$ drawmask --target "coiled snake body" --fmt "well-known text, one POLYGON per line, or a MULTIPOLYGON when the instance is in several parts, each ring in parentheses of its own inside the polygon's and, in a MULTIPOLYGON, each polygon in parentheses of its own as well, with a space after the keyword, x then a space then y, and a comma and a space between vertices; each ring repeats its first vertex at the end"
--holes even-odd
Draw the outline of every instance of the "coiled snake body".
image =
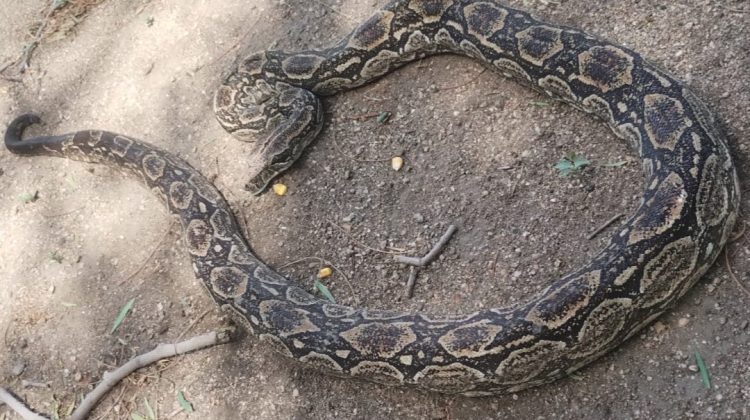
POLYGON ((642 204, 604 250, 582 268, 561 278, 523 305, 512 308, 495 308, 454 316, 352 308, 320 300, 265 265, 251 253, 221 193, 187 163, 165 151, 121 135, 99 131, 86 131, 21 141, 23 130, 39 119, 29 114, 12 122, 4 140, 11 151, 22 154, 53 155, 114 165, 140 178, 180 218, 195 273, 218 303, 229 309, 264 342, 282 354, 333 373, 363 378, 386 384, 412 384, 429 390, 473 396, 512 392, 561 378, 608 352, 655 319, 689 289, 711 265, 726 242, 738 214, 739 192, 736 175, 724 138, 708 110, 685 86, 632 51, 575 30, 537 21, 524 12, 490 1, 458 0, 398 0, 388 4, 331 49, 291 54, 270 50, 247 57, 224 82, 216 94, 215 110, 221 124, 241 140, 260 133, 263 168, 253 176, 247 187, 262 191, 271 179, 290 165, 319 131, 323 115, 318 95, 328 95, 363 85, 414 59, 437 53, 455 53, 475 58, 494 70, 603 119, 618 136, 628 141, 641 155, 647 180, 642 204))

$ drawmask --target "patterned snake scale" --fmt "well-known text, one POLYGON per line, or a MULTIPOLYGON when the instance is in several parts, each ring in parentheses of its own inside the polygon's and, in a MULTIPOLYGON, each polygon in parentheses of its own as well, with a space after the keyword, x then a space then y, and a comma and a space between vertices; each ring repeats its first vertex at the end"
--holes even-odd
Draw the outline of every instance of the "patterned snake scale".
POLYGON ((603 119, 617 136, 629 142, 641 155, 646 179, 642 204, 607 246, 584 267, 558 280, 524 304, 511 308, 495 308, 454 316, 353 308, 320 300, 270 268, 251 253, 225 200, 215 187, 186 162, 159 148, 119 135, 101 131, 82 131, 65 135, 21 140, 24 129, 39 119, 28 113, 11 123, 4 142, 14 154, 52 155, 116 166, 142 180, 180 220, 195 273, 213 298, 268 346, 289 357, 334 374, 363 378, 385 384, 408 384, 435 391, 476 396, 514 392, 564 377, 618 346, 669 308, 708 270, 727 241, 737 217, 739 198, 737 177, 724 138, 706 107, 682 84, 632 51, 576 30, 536 21, 529 14, 489 1, 459 0, 400 0, 389 3, 331 49, 291 54, 271 50, 249 56, 224 81, 216 95, 215 109, 222 126, 242 140, 260 133, 264 168, 254 176, 248 187, 261 191, 272 177, 288 167, 320 129, 322 113, 318 95, 330 95, 363 85, 411 61, 436 53, 454 53, 472 57, 494 70, 603 119))

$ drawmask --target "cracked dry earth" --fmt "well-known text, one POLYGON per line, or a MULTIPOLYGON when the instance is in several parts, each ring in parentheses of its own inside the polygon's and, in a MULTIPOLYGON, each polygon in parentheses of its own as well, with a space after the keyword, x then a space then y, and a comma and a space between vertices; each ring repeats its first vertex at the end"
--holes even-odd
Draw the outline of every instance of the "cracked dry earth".
MULTIPOLYGON (((250 241, 259 256, 276 268, 307 257, 325 258, 342 270, 325 281, 338 301, 348 304, 450 313, 519 302, 583 263, 604 246, 617 223, 592 240, 587 236, 610 217, 635 210, 643 178, 636 156, 597 121, 491 74, 469 59, 445 56, 422 60, 362 89, 327 99, 326 126, 319 139, 281 181, 290 187, 288 195, 252 197, 242 189, 252 146, 232 140, 214 121, 210 100, 222 74, 238 56, 273 46, 291 51, 332 44, 386 2, 326 0, 203 0, 186 2, 166 1, 101 2, 69 33, 41 44, 31 59, 31 68, 16 81, 0 79, 0 122, 34 109, 48 122, 34 133, 59 133, 96 127, 141 138, 183 156, 216 182, 247 226, 250 241), (426 252, 451 222, 460 228, 437 262, 420 272, 414 298, 406 299, 403 286, 409 270, 392 262, 392 256, 368 249, 405 249, 414 255, 426 252), (569 151, 585 156, 593 164, 577 176, 562 178, 552 166, 569 151), (390 169, 390 157, 403 155, 407 163, 399 173, 390 169), (394 115, 386 125, 365 117, 387 111, 394 115)), ((19 158, 2 150, 0 160, 0 381, 43 413, 61 413, 111 367, 162 342, 220 327, 227 322, 194 278, 176 227, 153 195, 108 168, 49 158, 19 158), (108 334, 117 312, 134 297, 134 310, 114 335, 108 334), (23 381, 43 383, 49 387, 23 387, 23 381)), ((750 301, 729 274, 723 256, 701 282, 671 310, 631 341, 569 379, 513 395, 476 399, 444 396, 329 377, 302 368, 267 350, 252 336, 143 369, 123 382, 102 403, 93 417, 129 418, 132 412, 144 413, 144 398, 165 417, 221 419, 258 418, 405 418, 464 419, 487 418, 740 419, 750 417, 750 301), (705 359, 713 387, 706 389, 696 366, 696 351, 705 359), (179 390, 196 406, 194 415, 179 412, 179 390)), ((750 195, 746 180, 750 153, 750 2, 746 0, 613 1, 509 1, 545 19, 585 30, 629 46, 686 81, 717 112, 729 136, 742 182, 745 213, 750 195)), ((29 40, 28 33, 43 17, 44 1, 19 0, 0 11, 0 63, 17 56, 29 40)), ((738 283, 750 285, 750 240, 746 234, 729 246, 729 261, 738 283)), ((280 270, 310 288, 319 264, 306 260, 280 270)), ((0 405, 0 419, 17 417, 0 405)))

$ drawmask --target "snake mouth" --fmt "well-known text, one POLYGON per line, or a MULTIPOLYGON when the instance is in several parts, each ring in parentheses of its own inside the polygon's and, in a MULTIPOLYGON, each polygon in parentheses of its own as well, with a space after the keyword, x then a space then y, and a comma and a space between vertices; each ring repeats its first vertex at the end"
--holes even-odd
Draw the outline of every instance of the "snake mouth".
POLYGON ((293 161, 286 161, 278 163, 271 163, 261 168, 256 174, 252 175, 250 179, 245 185, 245 189, 254 195, 259 196, 266 192, 272 181, 292 165, 293 161))

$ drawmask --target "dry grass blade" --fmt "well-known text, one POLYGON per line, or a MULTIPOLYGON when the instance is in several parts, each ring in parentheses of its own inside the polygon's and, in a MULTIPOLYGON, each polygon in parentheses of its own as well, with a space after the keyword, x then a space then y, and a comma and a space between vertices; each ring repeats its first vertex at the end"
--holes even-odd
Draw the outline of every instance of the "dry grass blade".
POLYGON ((744 293, 750 297, 750 291, 736 276, 733 271, 731 267, 727 250, 725 249, 724 253, 725 261, 725 267, 730 276, 737 285, 744 293))

